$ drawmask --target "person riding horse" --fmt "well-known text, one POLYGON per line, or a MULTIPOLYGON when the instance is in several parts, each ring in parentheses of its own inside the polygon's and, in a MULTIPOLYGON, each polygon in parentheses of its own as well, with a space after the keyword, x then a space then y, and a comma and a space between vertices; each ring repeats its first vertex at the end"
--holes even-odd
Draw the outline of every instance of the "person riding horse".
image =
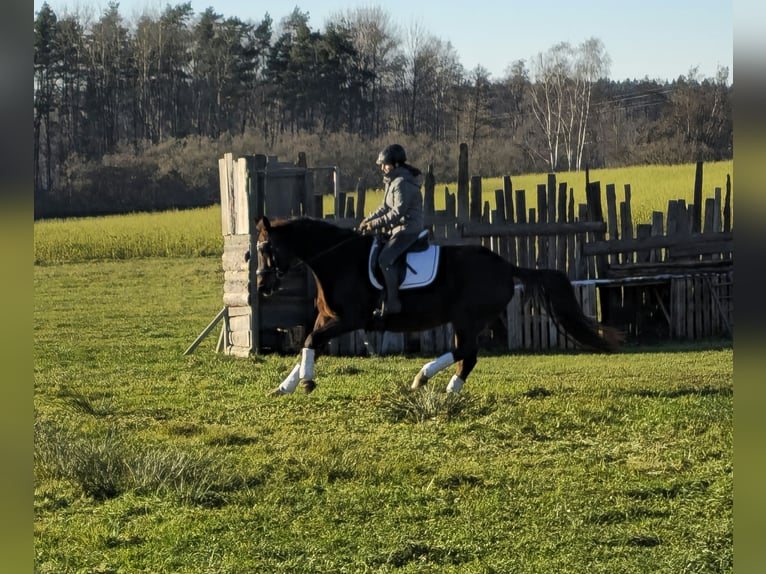
POLYGON ((390 234, 390 238, 378 255, 378 264, 383 274, 386 296, 379 309, 373 311, 376 317, 382 318, 401 312, 401 302, 399 298, 399 271, 397 263, 400 258, 417 239, 424 227, 422 185, 422 173, 419 169, 408 164, 405 148, 398 144, 391 144, 381 151, 376 162, 382 169, 385 192, 382 204, 371 214, 362 221, 359 228, 363 232, 383 232, 390 234))

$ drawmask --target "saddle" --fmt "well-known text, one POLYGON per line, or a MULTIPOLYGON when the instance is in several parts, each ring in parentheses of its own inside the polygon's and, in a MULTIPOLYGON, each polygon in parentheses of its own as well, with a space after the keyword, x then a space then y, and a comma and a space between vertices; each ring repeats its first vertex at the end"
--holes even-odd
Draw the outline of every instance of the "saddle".
MULTIPOLYGON (((405 265, 398 266, 405 271, 400 273, 400 290, 420 288, 431 284, 437 275, 439 259, 440 246, 429 244, 428 239, 429 231, 426 229, 419 234, 417 239, 408 249, 405 253, 405 265)), ((370 252, 368 262, 369 278, 372 285, 379 290, 384 290, 381 272, 377 264, 378 254, 384 243, 377 237, 373 242, 370 252)))

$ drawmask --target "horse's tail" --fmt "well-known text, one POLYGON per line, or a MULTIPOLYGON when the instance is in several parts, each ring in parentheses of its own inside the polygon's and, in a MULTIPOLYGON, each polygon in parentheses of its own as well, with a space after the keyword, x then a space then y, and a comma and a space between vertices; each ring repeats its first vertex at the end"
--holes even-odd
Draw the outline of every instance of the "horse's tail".
POLYGON ((543 304, 546 311, 559 326, 563 328, 568 335, 584 346, 598 351, 611 352, 616 351, 625 338, 621 331, 612 327, 606 326, 585 315, 575 295, 574 289, 567 276, 559 270, 533 269, 515 267, 513 275, 524 284, 525 290, 543 304))

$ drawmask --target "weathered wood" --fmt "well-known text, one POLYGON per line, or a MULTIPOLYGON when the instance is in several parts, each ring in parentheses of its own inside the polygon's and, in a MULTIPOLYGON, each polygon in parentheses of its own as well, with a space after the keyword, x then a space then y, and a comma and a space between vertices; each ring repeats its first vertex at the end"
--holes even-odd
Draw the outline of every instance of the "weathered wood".
POLYGON ((213 329, 216 325, 225 315, 227 311, 226 307, 221 309, 221 310, 188 348, 184 351, 184 355, 188 355, 192 353, 196 348, 213 329))
POLYGON ((733 241, 733 232, 722 233, 706 233, 693 235, 679 236, 666 235, 649 237, 641 239, 628 239, 613 241, 597 241, 591 242, 584 246, 583 251, 584 255, 600 255, 622 251, 634 250, 648 248, 676 248, 702 246, 706 243, 733 241))
POLYGON ((699 233, 702 229, 701 212, 702 200, 703 178, 703 162, 699 160, 696 164, 693 197, 693 204, 696 208, 691 230, 692 233, 699 233))
POLYGON ((645 275, 655 275, 672 274, 679 275, 691 273, 714 272, 726 271, 732 267, 732 260, 712 260, 710 261, 666 261, 654 263, 639 263, 621 264, 610 267, 607 274, 608 279, 628 277, 634 276, 638 274, 645 275))
MULTIPOLYGON (((525 222, 501 224, 464 224, 460 226, 462 237, 480 237, 492 235, 496 236, 519 237, 546 236, 561 235, 567 234, 572 235, 585 232, 597 232, 606 230, 606 224, 602 222, 554 223, 539 223, 530 221, 529 223, 525 222)), ((530 212, 535 211, 531 208, 530 212)))
POLYGON ((481 222, 482 216, 482 182, 480 176, 472 176, 470 180, 470 221, 476 223, 481 222))
POLYGON ((424 191, 423 196, 424 206, 423 204, 424 216, 433 215, 435 211, 435 177, 433 171, 433 165, 429 163, 426 172, 424 180, 424 191))
POLYGON ((457 216, 460 221, 467 221, 470 219, 469 214, 469 186, 468 153, 468 145, 462 142, 459 147, 458 171, 457 190, 457 216))

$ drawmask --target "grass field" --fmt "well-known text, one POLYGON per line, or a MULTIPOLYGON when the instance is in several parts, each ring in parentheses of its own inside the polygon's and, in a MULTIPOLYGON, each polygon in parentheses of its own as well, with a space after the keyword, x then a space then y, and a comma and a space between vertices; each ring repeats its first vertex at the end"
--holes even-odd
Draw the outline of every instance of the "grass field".
MULTIPOLYGON (((39 221, 34 223, 34 263, 44 264, 60 262, 157 256, 185 257, 203 255, 221 255, 223 247, 220 205, 209 208, 150 214, 136 214, 105 217, 39 221)), ((683 199, 692 204, 695 172, 695 164, 676 166, 647 166, 591 171, 591 181, 602 181, 602 191, 607 183, 616 184, 618 201, 624 200, 624 184, 631 184, 633 224, 651 223, 651 214, 653 210, 666 211, 668 199, 683 199)), ((725 188, 727 175, 733 175, 733 161, 705 163, 703 198, 712 197, 715 187, 725 188)), ((529 174, 512 178, 514 189, 526 189, 529 198, 535 196, 537 184, 546 182, 547 174, 529 174)), ((575 191, 576 202, 585 202, 585 172, 559 174, 558 180, 567 182, 575 191)), ((502 187, 502 179, 488 179, 483 182, 484 199, 494 204, 494 190, 502 187)), ((366 212, 371 212, 382 199, 382 192, 367 193, 366 212)), ((444 184, 437 184, 436 209, 444 209, 444 184)), ((325 205, 325 212, 332 213, 333 198, 328 195, 325 205)), ((450 182, 447 187, 455 194, 457 185, 450 182)))
POLYGON ((449 572, 458 573, 732 573, 733 422, 732 346, 728 342, 629 349, 623 354, 482 355, 462 394, 449 397, 441 392, 450 375, 440 375, 424 393, 409 394, 401 391, 428 357, 319 358, 314 394, 271 398, 264 395, 288 373, 297 357, 273 355, 239 360, 214 353, 212 335, 189 357, 182 353, 221 307, 222 274, 218 257, 149 257, 34 266, 35 571, 40 573, 449 572))

